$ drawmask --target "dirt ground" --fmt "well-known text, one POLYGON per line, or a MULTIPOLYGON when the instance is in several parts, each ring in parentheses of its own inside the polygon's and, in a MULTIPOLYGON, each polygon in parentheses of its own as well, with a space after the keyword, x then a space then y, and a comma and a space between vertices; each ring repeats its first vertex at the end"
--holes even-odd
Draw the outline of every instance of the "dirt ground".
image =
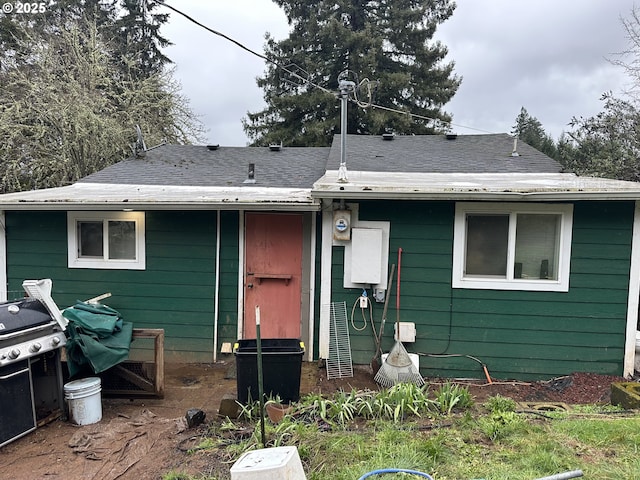
MULTIPOLYGON (((0 477, 15 479, 114 480, 118 479, 157 480, 170 471, 188 473, 196 476, 209 475, 214 471, 221 471, 220 462, 204 455, 188 455, 184 446, 203 433, 210 422, 218 421, 218 411, 223 395, 235 396, 236 388, 235 367, 232 360, 226 363, 189 365, 165 365, 165 397, 161 399, 142 399, 102 398, 103 420, 92 425, 78 426, 61 419, 51 422, 0 449, 0 477), (206 415, 204 425, 188 429, 184 414, 192 408, 202 409, 206 415)), ((499 394, 521 402, 561 402, 569 404, 609 402, 611 383, 625 380, 619 377, 579 373, 545 382, 506 382, 466 381, 461 383, 468 387, 476 403, 481 404, 487 397, 499 394)), ((303 363, 300 391, 302 395, 312 392, 329 394, 340 389, 348 390, 377 389, 372 373, 364 369, 355 369, 353 378, 327 380, 326 371, 314 363, 303 363)), ((427 379, 435 388, 445 380, 427 379)))

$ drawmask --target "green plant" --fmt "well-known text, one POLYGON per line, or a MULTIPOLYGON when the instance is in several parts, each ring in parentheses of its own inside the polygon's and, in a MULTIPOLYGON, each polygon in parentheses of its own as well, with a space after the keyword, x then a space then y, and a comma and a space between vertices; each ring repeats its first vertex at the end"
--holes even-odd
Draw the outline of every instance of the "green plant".
POLYGON ((498 394, 494 396, 489 397, 483 405, 488 411, 492 413, 505 412, 513 412, 516 410, 517 404, 514 400, 508 397, 504 397, 498 394))
POLYGON ((451 414, 456 409, 462 410, 471 407, 474 403, 468 388, 448 382, 439 387, 435 392, 435 402, 440 413, 447 415, 451 414))
POLYGON ((414 415, 420 417, 423 413, 428 412, 432 409, 434 402, 428 399, 428 386, 420 387, 412 383, 399 383, 390 388, 379 393, 377 399, 378 405, 381 406, 384 414, 381 418, 390 419, 397 423, 403 420, 409 415, 414 415))
POLYGON ((342 391, 336 393, 333 399, 328 402, 327 416, 326 420, 334 424, 336 423, 343 428, 354 419, 354 417, 358 410, 357 402, 357 395, 355 390, 353 390, 348 394, 342 391))
POLYGON ((479 425, 482 432, 493 442, 506 438, 509 435, 520 426, 524 424, 524 420, 514 412, 506 411, 508 412, 497 412, 485 417, 481 417, 478 422, 479 425))

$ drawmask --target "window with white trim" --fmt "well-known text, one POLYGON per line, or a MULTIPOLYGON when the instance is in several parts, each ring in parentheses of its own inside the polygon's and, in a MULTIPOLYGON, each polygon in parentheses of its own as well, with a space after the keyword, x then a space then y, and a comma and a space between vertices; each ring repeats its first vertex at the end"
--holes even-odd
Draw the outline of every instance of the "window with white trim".
POLYGON ((552 291, 568 291, 571 246, 573 206, 569 204, 465 203, 456 203, 454 234, 453 270, 452 282, 453 288, 552 291))
POLYGON ((68 238, 68 268, 122 269, 145 270, 145 217, 144 212, 117 212, 68 212, 67 216, 68 238))

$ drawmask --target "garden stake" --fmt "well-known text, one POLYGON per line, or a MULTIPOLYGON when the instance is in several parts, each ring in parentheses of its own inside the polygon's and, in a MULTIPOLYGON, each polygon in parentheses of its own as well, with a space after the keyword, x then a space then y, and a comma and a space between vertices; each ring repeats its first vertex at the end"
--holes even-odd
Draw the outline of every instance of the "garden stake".
POLYGON ((374 379, 378 384, 384 387, 389 388, 398 383, 412 383, 422 387, 425 383, 424 379, 417 370, 413 364, 409 355, 399 338, 400 326, 400 285, 401 263, 402 248, 398 248, 398 259, 396 303, 396 341, 394 346, 387 356, 384 362, 378 371, 374 379))
POLYGON ((265 424, 264 417, 264 396, 263 387, 262 354, 261 346, 260 323, 260 308, 257 304, 255 308, 256 328, 256 336, 257 358, 257 369, 258 383, 259 405, 260 417, 261 439, 262 447, 265 448, 266 444, 265 424))

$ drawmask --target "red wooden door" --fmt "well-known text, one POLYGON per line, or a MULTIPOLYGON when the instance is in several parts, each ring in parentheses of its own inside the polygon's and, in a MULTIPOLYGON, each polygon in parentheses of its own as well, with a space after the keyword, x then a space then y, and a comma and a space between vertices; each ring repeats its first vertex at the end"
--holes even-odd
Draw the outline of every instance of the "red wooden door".
POLYGON ((302 265, 303 219, 301 214, 246 213, 245 218, 245 260, 244 283, 245 292, 244 311, 244 338, 256 338, 255 307, 260 306, 261 338, 301 338, 301 287, 302 265))

